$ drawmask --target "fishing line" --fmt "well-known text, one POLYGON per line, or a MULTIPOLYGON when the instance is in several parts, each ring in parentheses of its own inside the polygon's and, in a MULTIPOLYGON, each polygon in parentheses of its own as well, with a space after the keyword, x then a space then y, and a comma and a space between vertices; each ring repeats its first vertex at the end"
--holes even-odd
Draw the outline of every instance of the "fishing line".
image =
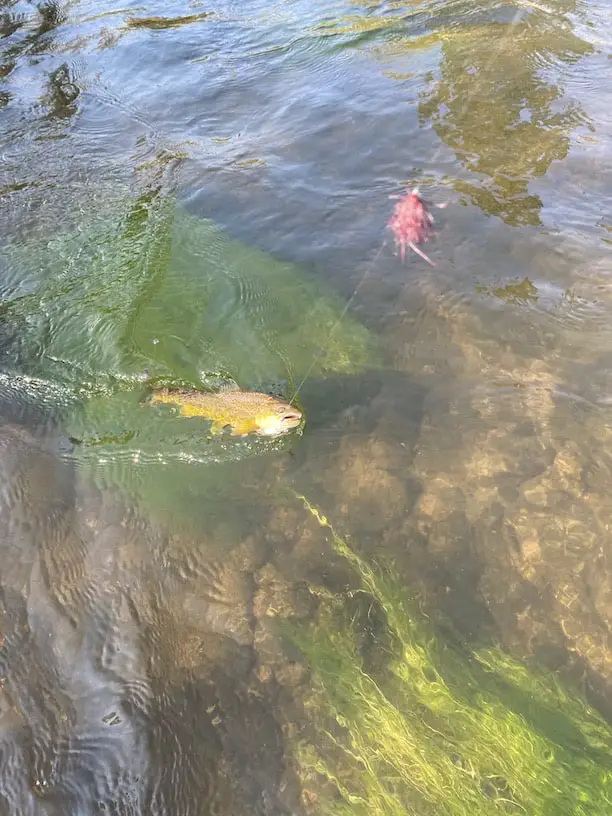
MULTIPOLYGON (((332 336, 342 321, 379 258, 387 242, 386 237, 373 258, 367 266, 365 271, 337 320, 330 330, 328 343, 314 357, 307 371, 290 401, 294 401, 307 380, 318 360, 329 350, 332 336)), ((508 32, 502 39, 499 45, 493 52, 490 60, 485 66, 483 73, 495 62, 503 46, 522 17, 525 11, 525 7, 519 7, 510 24, 508 32)), ((440 143, 429 162, 433 165, 445 146, 441 138, 440 143)), ((461 115, 464 114, 475 92, 467 93, 465 102, 461 110, 461 115)), ((402 297, 410 282, 406 282, 399 292, 402 297)))
POLYGON ((365 282, 371 270, 373 269, 376 262, 380 256, 386 244, 386 240, 384 240, 370 263, 367 267, 363 275, 343 309, 335 323, 330 330, 329 335, 329 341, 326 346, 315 355, 302 380, 296 390, 290 401, 291 403, 295 400, 308 378, 319 359, 329 350, 332 336, 339 326, 352 304, 360 289, 365 282))

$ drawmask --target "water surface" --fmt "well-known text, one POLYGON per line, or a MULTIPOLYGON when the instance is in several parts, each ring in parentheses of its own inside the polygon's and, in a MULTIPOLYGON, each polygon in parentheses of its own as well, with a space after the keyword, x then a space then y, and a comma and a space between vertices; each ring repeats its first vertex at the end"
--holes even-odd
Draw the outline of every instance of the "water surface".
MULTIPOLYGON (((341 745, 346 733, 322 713, 338 623, 344 676, 360 665, 396 704, 403 688, 388 687, 395 642, 412 644, 381 589, 359 578, 360 564, 387 562, 414 602, 409 614, 435 622, 440 643, 460 643, 461 661, 492 648, 534 671, 553 672, 568 691, 554 704, 530 681, 531 708, 504 694, 520 673, 499 657, 497 686, 479 674, 452 692, 471 700, 470 682, 500 699, 496 722, 520 715, 528 740, 557 746, 558 773, 596 769, 609 743, 585 744, 609 727, 569 702, 577 694, 608 722, 612 717, 610 481, 612 404, 610 264, 612 225, 611 14, 606 2, 297 2, 40 3, 4 1, 0 8, 0 220, 1 490, 0 809, 8 814, 394 813, 386 793, 350 787, 359 777, 340 751, 336 776, 307 758, 333 734, 341 745), (210 439, 200 427, 172 423, 140 406, 142 384, 150 375, 197 386, 223 380, 299 398, 307 416, 304 431, 278 441, 210 439), (386 226, 394 194, 415 183, 441 209, 430 253, 434 270, 412 255, 401 264, 386 226), (307 496, 365 561, 353 562, 295 494, 307 496), (330 628, 325 605, 332 596, 341 611, 330 628), (352 653, 351 625, 360 633, 352 653)), ((474 769, 476 805, 483 813, 516 812, 531 783, 498 745, 506 781, 474 769)), ((403 812, 460 813, 424 783, 419 789, 378 765, 378 780, 396 790, 403 812)), ((417 695, 425 741, 434 730, 482 737, 486 724, 426 713, 434 698, 417 695)), ((436 746, 431 762, 475 768, 484 757, 436 746)), ((584 812, 605 813, 605 779, 584 812)), ((562 798, 535 812, 576 812, 562 798)))

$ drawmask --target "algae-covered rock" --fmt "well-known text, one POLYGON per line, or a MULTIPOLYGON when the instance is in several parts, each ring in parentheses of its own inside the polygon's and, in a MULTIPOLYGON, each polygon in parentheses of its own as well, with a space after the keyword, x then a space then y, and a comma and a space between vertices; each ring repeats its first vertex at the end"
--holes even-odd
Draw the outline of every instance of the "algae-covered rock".
POLYGON ((196 377, 203 372, 224 371, 243 386, 266 381, 289 380, 295 382, 307 374, 318 376, 334 372, 354 372, 374 363, 373 341, 364 328, 344 312, 344 303, 319 281, 309 276, 305 270, 276 260, 262 252, 232 240, 213 223, 199 219, 179 209, 175 217, 171 263, 159 287, 142 307, 130 333, 132 341, 164 374, 176 371, 177 364, 187 377, 196 377))
POLYGON ((82 225, 29 247, 9 248, 0 272, 3 292, 0 320, 8 336, 16 326, 18 366, 30 373, 67 384, 85 393, 148 373, 198 384, 202 376, 221 373, 247 389, 261 383, 297 382, 304 376, 320 376, 335 372, 354 372, 376 363, 376 351, 368 331, 345 311, 345 303, 328 287, 302 269, 233 240, 213 223, 191 215, 156 189, 110 214, 85 217, 82 225))
POLYGON ((209 424, 142 405, 144 380, 178 386, 212 389, 228 379, 245 390, 261 390, 289 398, 304 378, 319 378, 338 373, 351 374, 377 364, 377 349, 369 331, 346 312, 345 303, 324 282, 302 269, 233 240, 215 224, 189 214, 159 187, 149 189, 138 198, 117 194, 109 205, 105 193, 97 209, 88 200, 83 217, 71 213, 67 230, 22 246, 9 246, 0 263, 0 335, 6 336, 5 371, 61 392, 56 408, 63 425, 75 442, 74 456, 95 469, 101 480, 162 496, 170 503, 178 491, 183 495, 193 477, 184 466, 185 460, 218 464, 285 448, 292 440, 212 438, 209 424), (181 479, 167 463, 176 462, 181 479))

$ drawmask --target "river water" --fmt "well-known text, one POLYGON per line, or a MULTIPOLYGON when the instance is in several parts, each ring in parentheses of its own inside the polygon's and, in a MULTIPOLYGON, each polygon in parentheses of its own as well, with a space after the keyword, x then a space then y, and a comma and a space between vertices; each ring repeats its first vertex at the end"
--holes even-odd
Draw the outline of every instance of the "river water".
MULTIPOLYGON (((387 813, 608 813, 612 706, 612 277, 612 12, 606 0, 540 2, 309 0, 237 3, 230 0, 151 2, 0 0, 0 483, 0 813, 28 816, 387 813), (140 405, 142 382, 151 375, 198 386, 215 377, 297 398, 307 417, 303 429, 278 441, 209 439, 200 424, 176 424, 140 405), (471 713, 460 721, 406 672, 420 619, 433 624, 440 654, 452 648, 461 666, 475 665, 491 648, 515 666, 565 690, 541 708, 575 723, 559 729, 528 704, 508 703, 509 669, 497 664, 496 709, 474 701, 489 674, 452 686, 471 713), (578 804, 560 798, 541 804, 510 744, 526 733, 553 746, 561 774, 592 774, 599 780, 578 804), (435 268, 411 253, 401 262, 387 226, 397 194, 414 185, 435 205, 436 233, 427 247, 435 268), (412 605, 405 619, 367 571, 383 562, 412 605), (511 706, 521 724, 494 744, 495 729, 511 706), (469 786, 454 802, 452 775, 469 763, 469 786), (604 755, 586 748, 590 717, 604 755), (477 752, 486 732, 493 746, 486 759, 477 752), (372 702, 382 688, 394 714, 372 702)), ((422 676, 434 685, 434 652, 423 646, 422 676)))

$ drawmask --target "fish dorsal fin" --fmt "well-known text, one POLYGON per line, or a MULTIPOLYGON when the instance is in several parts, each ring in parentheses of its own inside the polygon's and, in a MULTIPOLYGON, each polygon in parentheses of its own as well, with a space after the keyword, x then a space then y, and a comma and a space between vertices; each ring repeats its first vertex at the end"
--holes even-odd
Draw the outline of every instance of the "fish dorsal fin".
POLYGON ((202 385, 206 390, 215 393, 238 391, 241 390, 240 388, 231 377, 224 373, 214 372, 206 372, 200 374, 199 378, 202 385))
POLYGON ((217 389, 218 393, 228 393, 237 392, 241 390, 237 383, 233 381, 224 381, 219 384, 217 389))

